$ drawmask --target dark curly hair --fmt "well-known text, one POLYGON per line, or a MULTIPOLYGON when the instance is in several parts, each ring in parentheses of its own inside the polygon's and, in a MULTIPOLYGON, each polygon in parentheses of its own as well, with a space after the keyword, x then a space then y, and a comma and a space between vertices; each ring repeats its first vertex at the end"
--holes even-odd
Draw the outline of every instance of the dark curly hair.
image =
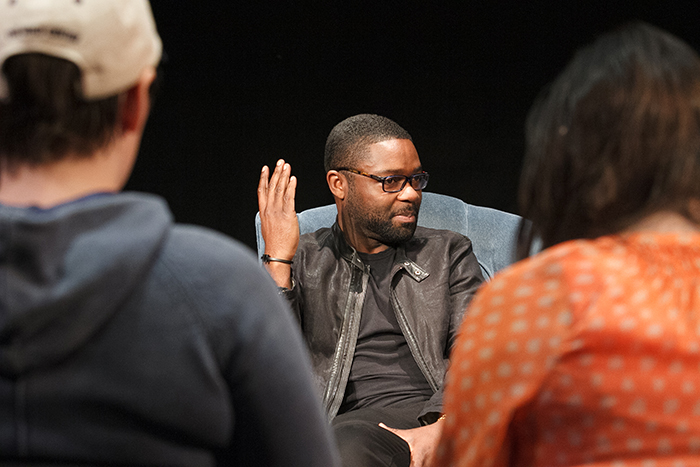
POLYGON ((674 210, 693 220, 688 208, 690 200, 700 198, 700 59, 693 49, 676 37, 648 24, 637 22, 602 36, 591 45, 581 49, 531 109, 526 124, 526 151, 519 192, 521 214, 532 221, 532 229, 521 244, 521 252, 528 249, 533 237, 541 238, 544 248, 574 238, 591 238, 620 231, 651 213, 661 210, 674 210))

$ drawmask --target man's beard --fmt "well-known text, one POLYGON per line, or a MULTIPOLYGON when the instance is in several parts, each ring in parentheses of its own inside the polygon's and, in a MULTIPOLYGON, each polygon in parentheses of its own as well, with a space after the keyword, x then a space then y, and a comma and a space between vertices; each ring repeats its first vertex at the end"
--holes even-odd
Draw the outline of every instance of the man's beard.
POLYGON ((417 224, 418 207, 412 206, 397 213, 392 213, 391 218, 383 218, 371 212, 367 213, 366 218, 365 227, 377 236, 377 240, 386 245, 395 245, 402 244, 408 241, 413 237, 417 224), (408 223, 401 223, 397 225, 391 222, 395 215, 411 215, 415 216, 415 221, 408 223))
POLYGON ((417 220, 420 206, 419 202, 403 206, 393 211, 388 215, 384 212, 377 210, 367 210, 350 202, 348 205, 350 215, 359 221, 358 224, 361 227, 364 234, 386 245, 397 245, 402 244, 408 241, 413 237, 417 224, 417 220), (393 220, 396 215, 414 215, 415 221, 407 223, 394 224, 393 220))

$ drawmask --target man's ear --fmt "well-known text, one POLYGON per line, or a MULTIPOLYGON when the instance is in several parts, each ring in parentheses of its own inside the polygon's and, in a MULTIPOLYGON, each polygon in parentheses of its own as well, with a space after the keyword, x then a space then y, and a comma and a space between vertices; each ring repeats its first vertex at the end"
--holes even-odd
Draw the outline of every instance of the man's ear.
POLYGON ((331 192, 336 199, 344 200, 347 195, 348 186, 347 179, 339 172, 335 170, 331 170, 327 172, 326 177, 327 183, 331 192))
POLYGON ((121 129, 124 133, 137 130, 142 130, 145 125, 147 119, 150 111, 150 98, 149 89, 156 75, 156 71, 154 67, 148 67, 142 73, 137 83, 131 88, 124 93, 121 108, 121 129))

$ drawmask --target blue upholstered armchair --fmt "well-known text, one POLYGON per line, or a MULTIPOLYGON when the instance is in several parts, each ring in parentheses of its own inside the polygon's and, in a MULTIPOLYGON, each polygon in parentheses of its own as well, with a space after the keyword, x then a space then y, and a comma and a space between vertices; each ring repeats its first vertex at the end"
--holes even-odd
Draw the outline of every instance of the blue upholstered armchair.
MULTIPOLYGON (((472 242, 475 255, 480 265, 485 278, 490 279, 499 270, 515 262, 518 231, 521 217, 495 209, 470 205, 457 198, 440 194, 424 192, 418 221, 418 225, 431 228, 451 230, 467 236, 472 242)), ((334 223, 336 216, 336 208, 334 204, 298 212, 299 225, 301 234, 312 232, 324 227, 329 227, 334 223)), ((260 218, 258 213, 255 220, 258 256, 262 256, 265 247, 260 228, 260 218)))

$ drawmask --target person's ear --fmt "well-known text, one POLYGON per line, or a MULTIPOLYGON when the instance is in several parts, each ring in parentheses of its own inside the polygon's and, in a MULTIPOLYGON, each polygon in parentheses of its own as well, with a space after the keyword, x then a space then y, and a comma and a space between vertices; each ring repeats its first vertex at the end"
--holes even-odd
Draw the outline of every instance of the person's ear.
POLYGON ((150 112, 150 98, 149 89, 156 75, 156 71, 154 67, 147 67, 141 74, 137 83, 123 94, 123 99, 120 110, 121 114, 121 129, 124 133, 137 130, 142 130, 150 112))
POLYGON ((335 170, 331 170, 327 172, 326 177, 327 183, 331 192, 335 198, 342 200, 347 196, 348 184, 347 179, 339 172, 335 170))

